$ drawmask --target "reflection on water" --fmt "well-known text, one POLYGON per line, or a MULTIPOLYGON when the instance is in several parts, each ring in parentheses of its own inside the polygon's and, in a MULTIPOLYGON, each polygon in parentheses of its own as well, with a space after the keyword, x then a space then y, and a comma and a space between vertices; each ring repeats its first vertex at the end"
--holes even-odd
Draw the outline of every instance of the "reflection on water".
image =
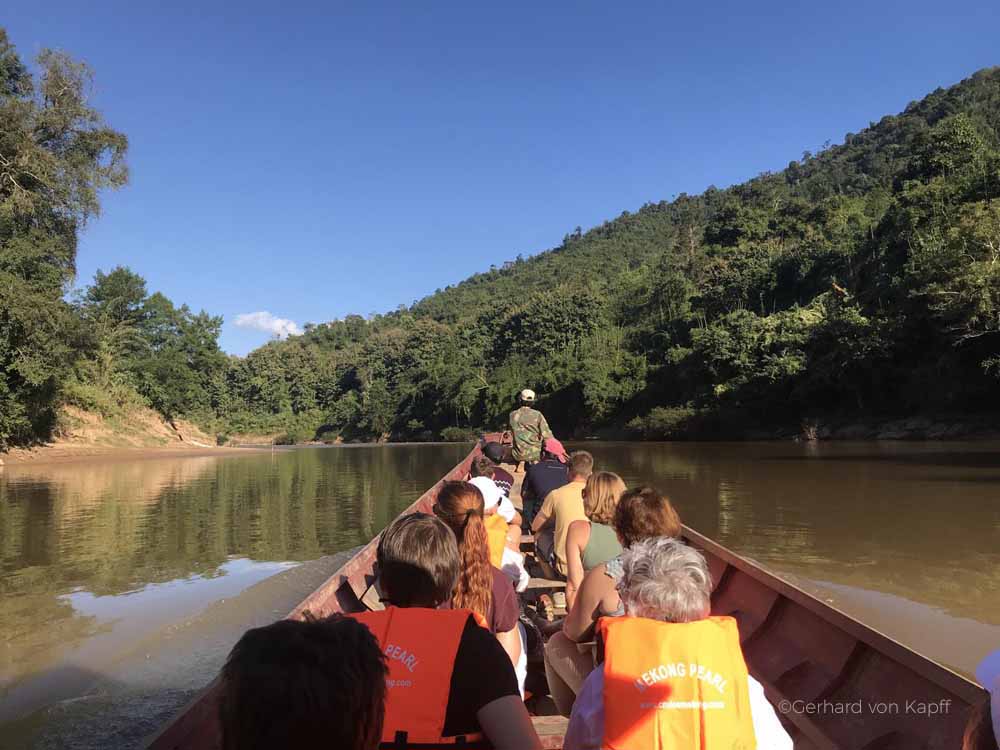
POLYGON ((139 640, 152 629, 193 615, 208 603, 233 596, 296 561, 310 560, 364 543, 465 455, 468 446, 398 446, 383 448, 308 449, 221 458, 207 457, 7 467, 0 481, 0 722, 74 694, 76 683, 52 677, 69 667, 99 670, 121 654, 124 642, 139 640))
MULTIPOLYGON (((9 467, 0 475, 0 722, 50 707, 0 727, 0 748, 29 745, 59 747, 71 736, 74 746, 132 747, 212 676, 241 630, 284 614, 328 573, 325 568, 293 565, 361 545, 462 458, 469 447, 436 445, 305 449, 269 454, 9 467), (83 701, 53 702, 86 695, 83 701)), ((808 587, 898 639, 966 672, 1000 640, 1000 444, 656 444, 587 443, 599 466, 620 473, 629 484, 652 481, 670 494, 688 525, 808 587)))
POLYGON ((977 660, 1000 645, 1000 444, 857 443, 785 444, 650 444, 598 443, 588 445, 600 466, 619 472, 628 483, 651 482, 670 494, 686 524, 730 548, 816 590, 836 604, 897 639, 969 674, 977 660))

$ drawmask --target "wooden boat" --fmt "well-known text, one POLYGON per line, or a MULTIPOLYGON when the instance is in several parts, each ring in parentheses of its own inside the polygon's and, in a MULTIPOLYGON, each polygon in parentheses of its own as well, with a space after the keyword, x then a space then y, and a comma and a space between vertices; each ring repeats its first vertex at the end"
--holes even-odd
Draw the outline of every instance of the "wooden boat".
MULTIPOLYGON (((685 540, 705 553, 715 585, 712 597, 712 614, 729 615, 738 621, 744 653, 751 673, 762 685, 793 738, 796 750, 959 750, 964 728, 973 708, 989 699, 985 689, 880 633, 690 529, 684 528, 685 540)), ((360 550, 288 615, 299 619, 306 610, 318 616, 356 612, 378 607, 373 572, 378 536, 360 550)), ((150 750, 216 750, 221 744, 217 716, 220 685, 217 678, 148 743, 150 750)), ((404 512, 430 512, 443 481, 466 478, 480 445, 404 512)), ((553 715, 532 717, 545 748, 561 748, 567 719, 553 715)), ((546 589, 546 581, 533 582, 535 591, 546 589)))

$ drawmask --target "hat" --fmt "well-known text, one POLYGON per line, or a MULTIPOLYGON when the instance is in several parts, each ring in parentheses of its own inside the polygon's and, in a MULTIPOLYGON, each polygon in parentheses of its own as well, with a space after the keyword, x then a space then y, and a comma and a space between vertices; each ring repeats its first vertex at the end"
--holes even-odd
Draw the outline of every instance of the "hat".
POLYGON ((502 445, 498 442, 493 441, 487 443, 483 446, 482 453, 493 462, 498 464, 501 463, 504 455, 504 450, 502 445))
POLYGON ((484 500, 484 510, 496 509, 496 513, 501 516, 509 523, 513 520, 516 511, 510 500, 504 494, 491 478, 481 476, 470 479, 469 483, 478 488, 484 500))
POLYGON ((991 697, 991 717, 995 737, 1000 738, 1000 649, 988 655, 979 665, 976 670, 976 679, 987 691, 991 697))
POLYGON ((526 402, 534 402, 536 395, 534 391, 526 388, 520 392, 520 397, 521 401, 526 402))
POLYGON ((546 452, 555 456, 560 461, 563 463, 568 463, 568 455, 564 447, 560 441, 554 437, 550 437, 543 442, 542 449, 546 452))

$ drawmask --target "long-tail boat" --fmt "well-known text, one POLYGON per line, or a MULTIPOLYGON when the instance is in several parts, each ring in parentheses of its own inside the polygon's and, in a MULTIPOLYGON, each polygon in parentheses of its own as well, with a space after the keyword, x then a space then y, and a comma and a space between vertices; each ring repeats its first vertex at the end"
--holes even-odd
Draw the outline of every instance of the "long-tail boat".
MULTIPOLYGON (((799 750, 960 750, 965 725, 973 709, 988 700, 988 693, 973 682, 884 635, 685 526, 684 540, 704 553, 713 577, 712 614, 733 616, 738 622, 743 650, 750 672, 763 686, 799 750)), ((378 536, 363 547, 287 616, 300 619, 307 610, 317 617, 379 608, 373 572, 378 536)), ((148 743, 149 750, 217 750, 221 744, 218 708, 220 685, 218 677, 148 743)), ((555 714, 550 700, 528 703, 537 709, 533 721, 545 748, 561 748, 567 720, 555 714)), ((472 460, 482 452, 480 442, 467 457, 402 513, 430 512, 443 481, 467 479, 472 460)), ((562 584, 534 578, 527 594, 536 596, 562 584)), ((512 500, 519 504, 519 482, 512 492, 512 500)), ((483 440, 499 440, 499 435, 487 435, 483 440)))

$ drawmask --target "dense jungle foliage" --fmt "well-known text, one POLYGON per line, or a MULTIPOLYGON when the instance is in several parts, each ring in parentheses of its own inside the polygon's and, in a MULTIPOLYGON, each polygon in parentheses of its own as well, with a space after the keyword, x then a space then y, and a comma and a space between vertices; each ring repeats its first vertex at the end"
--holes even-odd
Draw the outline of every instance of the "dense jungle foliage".
POLYGON ((722 436, 822 415, 858 416, 1000 412, 1000 68, 984 70, 822 150, 739 185, 646 205, 584 233, 578 228, 555 249, 511 261, 388 314, 307 324, 305 334, 270 343, 241 358, 226 356, 217 345, 222 320, 147 292, 144 280, 126 267, 99 274, 86 289, 71 296, 77 232, 98 209, 98 190, 124 184, 126 138, 105 125, 86 102, 89 71, 61 55, 43 51, 33 77, 0 32, 0 367, 0 445, 33 440, 56 428, 57 405, 69 402, 113 416, 144 402, 170 418, 184 416, 219 432, 282 432, 287 440, 448 437, 503 424, 520 388, 533 387, 554 430, 568 436, 625 428, 646 437, 698 434, 722 436))

